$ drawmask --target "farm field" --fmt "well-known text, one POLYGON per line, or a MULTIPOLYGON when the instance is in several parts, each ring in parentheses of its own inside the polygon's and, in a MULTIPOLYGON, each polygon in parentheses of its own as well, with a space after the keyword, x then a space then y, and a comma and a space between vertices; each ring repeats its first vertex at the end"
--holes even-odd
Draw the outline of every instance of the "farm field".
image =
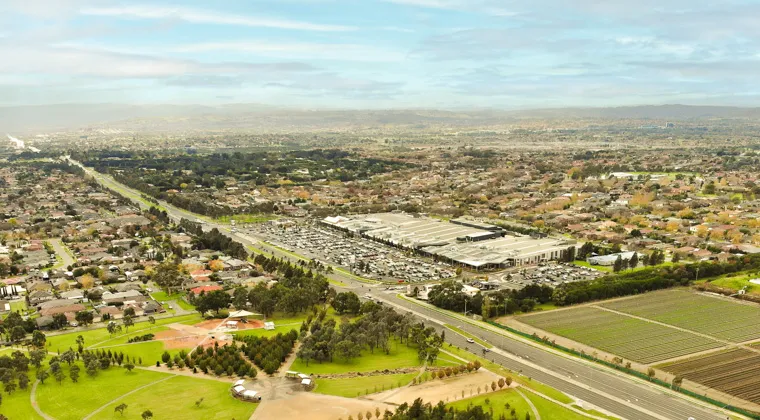
POLYGON ((664 370, 692 381, 749 401, 760 404, 760 353, 756 353, 749 350, 737 348, 730 350, 716 352, 699 357, 660 366, 664 370))
POLYGON ((702 295, 683 290, 667 290, 642 295, 632 298, 599 304, 603 307, 664 323, 733 342, 742 342, 760 338, 760 325, 757 321, 760 317, 760 306, 730 301, 722 298, 702 295))
POLYGON ((518 317, 519 321, 538 328, 631 360, 648 364, 719 347, 724 344, 697 335, 660 325, 591 307, 579 307, 571 309, 534 314, 518 317))

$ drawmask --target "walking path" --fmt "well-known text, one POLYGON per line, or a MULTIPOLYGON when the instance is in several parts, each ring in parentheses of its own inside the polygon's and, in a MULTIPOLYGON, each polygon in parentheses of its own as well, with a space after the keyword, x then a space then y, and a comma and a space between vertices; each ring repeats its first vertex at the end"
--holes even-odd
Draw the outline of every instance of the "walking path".
POLYGON ((30 402, 35 411, 38 415, 46 420, 54 420, 56 419, 44 413, 39 407, 37 403, 36 397, 36 393, 37 387, 40 382, 38 379, 33 385, 30 395, 30 402))
POLYGON ((530 407, 536 420, 541 420, 541 417, 537 409, 531 400, 527 397, 525 395, 522 391, 516 388, 515 389, 515 390, 527 403, 530 407))
POLYGON ((95 410, 85 417, 83 420, 89 420, 90 418, 110 405, 120 400, 125 397, 126 397, 143 389, 164 381, 174 378, 177 375, 173 375, 155 381, 134 389, 108 402, 95 410))

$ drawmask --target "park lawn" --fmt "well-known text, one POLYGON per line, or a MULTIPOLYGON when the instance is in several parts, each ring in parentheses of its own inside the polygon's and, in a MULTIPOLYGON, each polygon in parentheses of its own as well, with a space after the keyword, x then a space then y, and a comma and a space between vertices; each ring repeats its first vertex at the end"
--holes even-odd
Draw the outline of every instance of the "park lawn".
POLYGON ((21 299, 22 300, 11 301, 10 304, 10 308, 11 312, 19 312, 22 314, 24 314, 27 308, 27 305, 25 300, 21 299))
MULTIPOLYGON (((494 392, 488 393, 454 402, 446 405, 459 410, 465 410, 469 406, 481 406, 483 410, 487 413, 493 410, 493 418, 499 418, 503 413, 506 418, 511 418, 511 412, 514 408, 518 419, 525 419, 525 413, 530 413, 531 419, 535 418, 530 407, 523 397, 514 389, 511 388, 494 392)), ((549 419, 560 419, 563 417, 545 417, 549 419)))
POLYGON ((118 345, 127 344, 129 339, 135 337, 144 335, 150 333, 155 334, 158 332, 168 330, 169 328, 165 326, 154 326, 151 328, 147 328, 145 329, 135 330, 133 326, 128 333, 123 333, 112 338, 97 344, 92 345, 88 348, 96 349, 95 348, 115 346, 118 345))
POLYGON ((407 385, 419 374, 417 373, 410 373, 408 374, 401 374, 368 376, 351 378, 333 379, 317 379, 315 392, 317 393, 351 398, 383 391, 407 385))
POLYGON ((191 420, 204 419, 235 419, 244 420, 250 418, 258 404, 240 401, 232 397, 229 391, 230 387, 229 383, 183 376, 177 376, 143 389, 118 400, 93 416, 93 420, 106 420, 130 418, 138 418, 140 414, 146 410, 151 410, 154 419, 191 420), (123 417, 114 411, 115 407, 123 403, 128 406, 123 417), (201 397, 203 401, 198 408, 195 404, 201 397))
POLYGON ((471 338, 477 343, 484 347, 488 348, 492 348, 493 346, 487 342, 469 333, 464 331, 459 328, 449 324, 444 324, 444 326, 461 335, 467 338, 471 338))
MULTIPOLYGON (((77 349, 76 339, 80 334, 85 340, 84 347, 106 345, 104 342, 119 336, 111 336, 108 332, 104 323, 102 327, 85 331, 74 331, 67 333, 47 336, 47 343, 48 351, 64 351, 70 348, 77 349)), ((198 323, 203 319, 197 314, 191 314, 178 317, 164 318, 156 319, 155 325, 151 325, 147 320, 136 323, 129 329, 130 333, 142 330, 150 331, 149 329, 158 326, 174 323, 198 323)), ((121 333, 126 335, 126 332, 121 333)))
POLYGON ((526 397, 531 400, 538 411, 542 419, 551 419, 576 420, 587 420, 589 417, 575 412, 563 406, 554 403, 528 391, 529 392, 525 392, 526 397))
MULTIPOLYGON (((478 360, 484 368, 503 377, 510 377, 516 382, 527 388, 532 389, 547 396, 563 403, 569 404, 574 402, 574 399, 555 389, 542 383, 521 375, 491 361, 478 356, 454 346, 449 345, 441 348, 444 350, 466 360, 471 361, 478 360)), ((441 350, 439 357, 451 357, 441 350)))
POLYGON ((31 383, 27 390, 22 390, 18 389, 11 394, 3 393, 2 396, 2 404, 0 404, 0 413, 9 419, 14 420, 43 420, 33 409, 30 402, 30 395, 31 383))
POLYGON ((142 370, 135 370, 131 372, 117 366, 113 366, 106 370, 99 371, 95 377, 91 377, 85 373, 85 368, 81 369, 80 377, 78 383, 73 383, 68 376, 68 367, 64 364, 63 368, 66 373, 66 379, 59 385, 52 377, 47 379, 44 384, 40 384, 37 389, 37 397, 38 405, 43 412, 58 420, 80 420, 101 406, 118 397, 137 388, 171 376, 164 373, 142 370))
POLYGON ((405 344, 401 344, 395 339, 390 339, 390 351, 387 355, 381 350, 376 348, 373 354, 368 349, 363 349, 360 357, 347 361, 336 357, 332 362, 319 363, 315 361, 310 361, 308 365, 300 358, 296 359, 289 370, 312 374, 327 374, 353 372, 366 372, 380 370, 421 366, 416 348, 409 347, 405 344))
POLYGON ((194 311, 195 307, 184 300, 184 295, 180 293, 174 293, 170 295, 162 291, 150 293, 151 298, 152 298, 158 302, 167 302, 173 300, 177 302, 177 303, 182 309, 194 311))

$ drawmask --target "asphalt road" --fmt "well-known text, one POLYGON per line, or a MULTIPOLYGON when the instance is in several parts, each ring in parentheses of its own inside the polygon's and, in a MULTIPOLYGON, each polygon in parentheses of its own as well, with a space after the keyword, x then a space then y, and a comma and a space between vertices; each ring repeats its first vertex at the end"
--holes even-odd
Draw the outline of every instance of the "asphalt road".
MULTIPOLYGON (((510 356, 503 355, 492 351, 487 357, 509 369, 521 373, 571 396, 594 405, 625 419, 640 420, 659 418, 678 420, 724 420, 729 417, 718 410, 703 406, 685 397, 668 393, 658 386, 640 382, 597 365, 591 365, 576 359, 553 353, 537 344, 527 344, 510 336, 482 329, 464 322, 453 316, 426 308, 383 291, 384 287, 364 284, 343 273, 335 272, 328 277, 346 284, 346 289, 352 289, 362 296, 366 293, 395 306, 415 312, 428 321, 434 320, 441 329, 443 323, 457 326, 463 330, 487 341, 510 356)), ((266 244, 249 234, 232 233, 228 225, 205 222, 204 229, 218 228, 222 232, 246 245, 256 247, 279 257, 295 259, 293 255, 281 251, 266 244)), ((139 193, 91 170, 84 168, 103 185, 137 201, 143 206, 139 193)), ((476 344, 471 344, 458 334, 449 331, 446 335, 447 342, 481 355, 482 347, 476 344)), ((172 220, 184 218, 195 221, 200 216, 162 202, 172 220)), ((71 162, 81 166, 78 162, 71 162)))

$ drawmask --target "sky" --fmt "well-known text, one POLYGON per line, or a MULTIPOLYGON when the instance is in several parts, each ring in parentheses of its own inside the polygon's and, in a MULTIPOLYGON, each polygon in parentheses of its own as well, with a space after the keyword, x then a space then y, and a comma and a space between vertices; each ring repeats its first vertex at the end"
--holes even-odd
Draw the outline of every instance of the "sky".
POLYGON ((701 1, 697 0, 225 0, 210 1, 114 0, 0 0, 0 106, 76 103, 193 104, 257 103, 281 107, 373 109, 385 108, 500 109, 680 104, 760 106, 760 0, 701 1))

